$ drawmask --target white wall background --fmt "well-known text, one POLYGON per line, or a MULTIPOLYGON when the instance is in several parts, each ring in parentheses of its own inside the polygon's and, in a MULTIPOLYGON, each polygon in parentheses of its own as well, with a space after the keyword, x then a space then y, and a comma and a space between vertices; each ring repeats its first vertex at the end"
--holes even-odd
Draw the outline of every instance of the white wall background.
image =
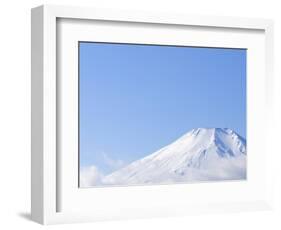
MULTIPOLYGON (((281 82, 280 78, 281 70, 279 63, 281 56, 280 42, 281 38, 281 3, 277 0, 205 0, 172 0, 168 1, 162 0, 58 0, 43 1, 28 0, 2 0, 0 11, 0 72, 0 157, 0 229, 37 229, 42 226, 29 221, 30 203, 30 8, 43 4, 62 4, 98 7, 104 8, 127 9, 194 14, 218 15, 271 18, 275 20, 275 87, 277 104, 281 105, 281 82)), ((281 229, 281 183, 280 176, 281 151, 278 147, 281 127, 280 122, 281 114, 280 105, 275 109, 275 117, 276 127, 275 131, 276 143, 274 147, 276 176, 275 197, 275 210, 268 212, 242 213, 216 215, 190 216, 183 218, 136 220, 53 226, 49 226, 46 228, 59 229, 75 229, 79 228, 92 229, 188 229, 234 229, 281 229)))

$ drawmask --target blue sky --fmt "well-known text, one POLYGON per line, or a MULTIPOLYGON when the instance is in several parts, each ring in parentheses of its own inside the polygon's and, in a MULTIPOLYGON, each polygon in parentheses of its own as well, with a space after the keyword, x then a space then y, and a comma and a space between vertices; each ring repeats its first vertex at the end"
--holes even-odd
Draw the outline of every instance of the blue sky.
POLYGON ((193 128, 204 127, 225 127, 233 129, 242 136, 246 138, 246 50, 238 49, 205 48, 145 45, 93 43, 80 42, 80 153, 80 167, 94 165, 101 171, 106 174, 132 161, 145 156, 172 142, 193 128))

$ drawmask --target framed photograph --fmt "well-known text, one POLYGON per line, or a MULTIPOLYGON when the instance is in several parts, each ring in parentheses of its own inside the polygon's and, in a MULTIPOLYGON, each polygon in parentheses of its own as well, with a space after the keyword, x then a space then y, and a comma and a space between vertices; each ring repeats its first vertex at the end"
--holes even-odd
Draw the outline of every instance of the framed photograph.
POLYGON ((105 10, 47 5, 32 9, 32 212, 32 219, 43 224, 67 223, 72 222, 182 215, 222 211, 262 210, 271 208, 272 189, 270 136, 273 101, 273 24, 271 20, 222 17, 196 16, 105 10))

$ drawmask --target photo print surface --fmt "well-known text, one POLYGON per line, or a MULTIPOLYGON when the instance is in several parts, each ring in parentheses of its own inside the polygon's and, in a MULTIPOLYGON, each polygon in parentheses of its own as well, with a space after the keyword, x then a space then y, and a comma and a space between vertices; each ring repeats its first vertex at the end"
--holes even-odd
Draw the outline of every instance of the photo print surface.
POLYGON ((247 49, 213 48, 157 45, 125 44, 89 42, 79 42, 79 187, 144 185, 236 180, 245 180, 247 176, 246 124, 246 65, 247 49))

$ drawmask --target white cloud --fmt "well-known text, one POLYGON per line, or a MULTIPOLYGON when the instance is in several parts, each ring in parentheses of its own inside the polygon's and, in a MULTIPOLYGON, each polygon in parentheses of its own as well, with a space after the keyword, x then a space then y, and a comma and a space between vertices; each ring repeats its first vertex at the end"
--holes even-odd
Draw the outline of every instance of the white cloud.
MULTIPOLYGON (((99 170, 99 168, 94 165, 89 166, 83 167, 80 170, 80 186, 83 187, 88 187, 99 186, 103 184, 103 181, 102 181, 105 175, 99 170)), ((104 164, 107 166, 110 171, 114 171, 119 169, 123 167, 126 164, 121 160, 119 160, 113 159, 106 154, 107 153, 102 153, 102 156, 104 164)))
POLYGON ((103 175, 98 169, 96 166, 92 165, 93 166, 84 167, 80 169, 80 186, 83 187, 89 187, 96 186, 101 184, 101 182, 103 175))
POLYGON ((102 153, 103 158, 104 162, 112 171, 122 168, 125 164, 125 162, 121 160, 117 159, 114 159, 110 157, 105 153, 102 153))

